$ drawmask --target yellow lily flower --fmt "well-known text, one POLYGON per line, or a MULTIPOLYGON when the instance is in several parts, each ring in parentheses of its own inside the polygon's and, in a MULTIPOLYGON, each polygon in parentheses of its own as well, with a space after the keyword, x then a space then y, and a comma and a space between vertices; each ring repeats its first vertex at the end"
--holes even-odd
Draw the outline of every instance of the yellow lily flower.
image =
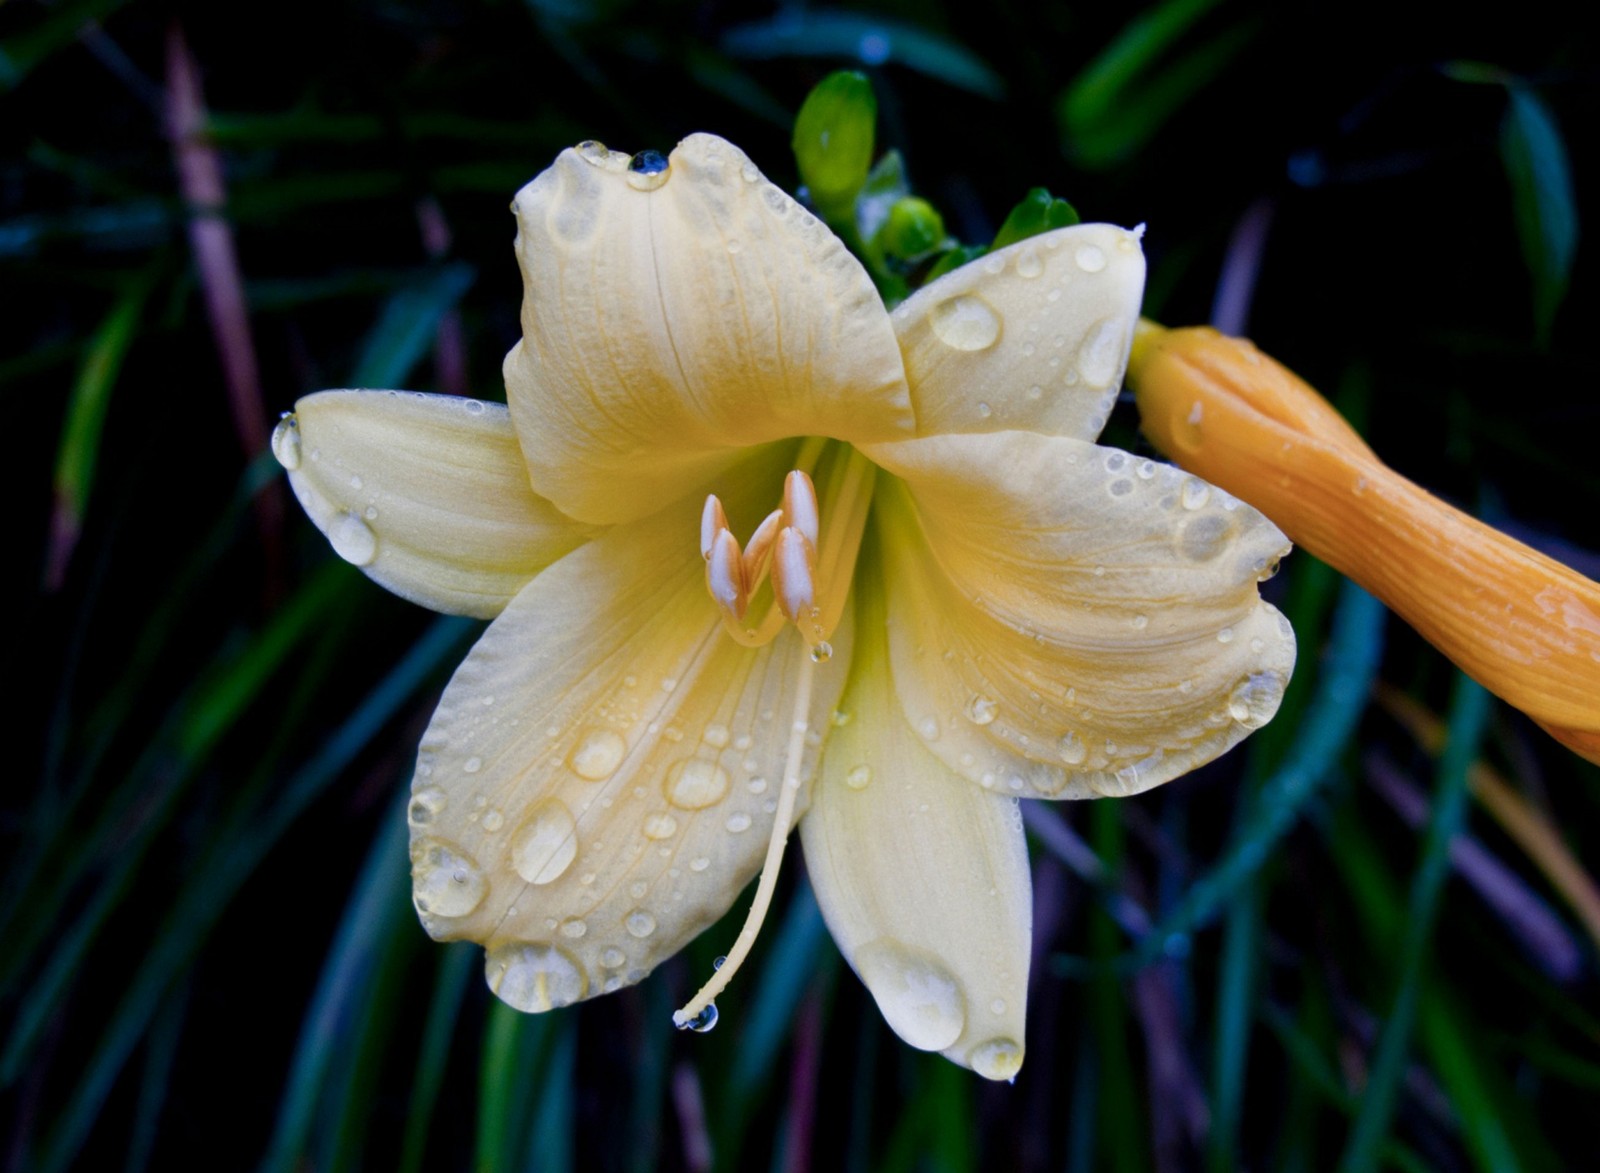
POLYGON ((1600 765, 1600 585, 1440 500, 1383 464, 1350 425, 1309 385, 1250 343, 1207 328, 1169 329, 1144 322, 1128 373, 1148 436, 1181 465, 1257 502, 1296 541, 1373 593, 1476 681, 1524 712, 1572 751, 1600 765))
POLYGON ((484 943, 489 985, 513 1007, 539 1012, 634 983, 722 915, 759 870, 758 899, 728 961, 676 1020, 703 1027, 760 925, 787 835, 798 818, 812 885, 834 938, 902 1039, 999 1079, 1022 1064, 1031 891, 1018 799, 1130 795, 1219 755, 1274 713, 1295 659, 1292 630, 1256 591, 1288 543, 1259 513, 1181 471, 1093 445, 1119 387, 1143 287, 1138 233, 1092 224, 1033 238, 944 276, 888 314, 863 269, 835 237, 722 139, 696 134, 671 154, 627 156, 589 142, 567 152, 515 197, 525 336, 505 360, 508 407, 400 392, 335 391, 305 397, 274 438, 299 500, 340 553, 394 592, 436 609, 494 619, 449 685, 420 747, 410 811, 415 905, 432 936, 484 943))

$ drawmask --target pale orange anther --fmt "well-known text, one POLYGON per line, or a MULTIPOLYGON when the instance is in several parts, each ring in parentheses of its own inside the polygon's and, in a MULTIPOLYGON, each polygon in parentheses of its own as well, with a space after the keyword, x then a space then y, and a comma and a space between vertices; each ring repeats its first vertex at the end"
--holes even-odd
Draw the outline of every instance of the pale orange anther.
POLYGON ((718 497, 713 494, 708 496, 703 508, 700 531, 700 546, 703 558, 710 558, 718 533, 729 529, 726 515, 718 497))
POLYGON ((785 479, 782 504, 785 523, 799 531, 807 539, 814 551, 819 539, 820 525, 818 501, 813 483, 807 473, 798 469, 790 472, 785 479))
POLYGON ((729 529, 723 527, 715 534, 706 563, 706 580, 708 591, 721 608, 741 620, 748 605, 748 596, 744 587, 739 544, 729 529))
POLYGON ((782 510, 774 510, 760 524, 750 538, 744 550, 743 557, 744 584, 747 595, 753 595, 767 573, 768 560, 775 540, 783 524, 782 510))
POLYGON ((776 537, 771 564, 771 575, 776 602, 784 617, 800 626, 803 618, 809 618, 815 603, 814 546, 798 528, 791 525, 783 528, 776 537))

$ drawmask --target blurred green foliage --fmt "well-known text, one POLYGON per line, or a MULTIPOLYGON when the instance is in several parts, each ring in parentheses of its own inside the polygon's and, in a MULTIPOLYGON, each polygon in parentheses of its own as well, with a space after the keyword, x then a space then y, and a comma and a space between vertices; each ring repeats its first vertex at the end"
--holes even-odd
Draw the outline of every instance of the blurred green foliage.
MULTIPOLYGON (((992 1086, 896 1042, 830 944, 800 872, 711 1035, 676 1035, 667 1017, 734 930, 722 925, 639 987, 540 1019, 512 1014, 486 993, 475 949, 427 943, 409 907, 400 801, 421 727, 477 625, 420 614, 341 564, 294 508, 269 459, 239 439, 325 385, 397 385, 494 397, 521 296, 506 202, 563 147, 591 137, 634 151, 709 129, 738 142, 777 183, 810 191, 892 300, 985 250, 1084 216, 1148 226, 1148 313, 1178 325, 1223 313, 1341 402, 1392 465, 1593 575, 1600 560, 1600 474, 1587 448, 1600 423, 1600 362, 1585 341, 1598 296, 1583 229, 1592 217, 1600 72, 1594 41, 1552 5, 1400 24, 1390 5, 1168 0, 1139 7, 871 3, 842 8, 606 0, 447 0, 220 6, 134 0, 15 0, 0 7, 0 285, 8 294, 0 386, 21 460, 5 462, 22 552, 13 556, 12 735, 23 762, 0 807, 0 1120, 4 1169, 168 1168, 186 1158, 222 1168, 619 1169, 841 1166, 847 1169, 1585 1168, 1597 1159, 1588 1113, 1600 1084, 1595 942, 1513 840, 1467 798, 1472 750, 1507 773, 1581 861, 1600 859, 1600 777, 1505 708, 1485 703, 1427 646, 1303 553, 1271 587, 1300 638, 1301 668, 1277 722, 1197 775, 1123 803, 1034 811, 1036 942, 1026 1066, 1015 1086, 992 1086), (186 50, 205 84, 204 128, 227 187, 221 208, 190 206, 167 137, 172 60, 186 50), (195 223, 225 223, 236 248, 260 394, 224 377, 225 336, 206 306, 227 275, 194 259, 195 223), (1453 717, 1459 737, 1436 763, 1370 700, 1376 678, 1453 717), (1431 813, 1414 829, 1377 776, 1400 779, 1431 813), (1450 841, 1458 832, 1480 853, 1470 869, 1450 841)), ((1107 442, 1147 453, 1127 405, 1113 417, 1107 442)))

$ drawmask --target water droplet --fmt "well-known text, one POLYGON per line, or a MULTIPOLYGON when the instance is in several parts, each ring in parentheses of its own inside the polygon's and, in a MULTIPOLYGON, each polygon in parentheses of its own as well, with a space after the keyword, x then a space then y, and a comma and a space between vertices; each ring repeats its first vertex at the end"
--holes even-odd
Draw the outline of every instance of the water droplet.
POLYGON ((1147 627, 1149 621, 1147 616, 1143 614, 1136 614, 1130 620, 1130 625, 1137 630, 1142 630, 1147 627))
POLYGON ((1127 326, 1116 318, 1106 318, 1087 333, 1077 352, 1078 372, 1086 383, 1094 387, 1109 387, 1121 371, 1127 355, 1127 326))
POLYGON ((466 916, 479 906, 488 890, 488 883, 472 856, 459 847, 441 840, 423 837, 414 840, 410 847, 413 883, 413 901, 420 914, 446 917, 466 916))
POLYGON ((1251 675, 1239 683, 1230 694, 1228 702, 1229 713, 1235 721, 1249 729, 1259 728, 1267 723, 1276 712, 1283 693, 1283 681, 1273 673, 1258 673, 1251 675))
POLYGON ((697 857, 691 860, 689 866, 691 871, 697 873, 705 871, 710 866, 710 859, 707 857, 697 857))
POLYGON ((474 399, 467 399, 462 402, 462 409, 466 414, 475 416, 482 415, 486 410, 485 404, 481 401, 474 399))
POLYGON ((467 774, 473 774, 479 771, 482 766, 482 759, 475 755, 465 760, 462 766, 462 771, 467 774))
POLYGON ((361 476, 353 474, 349 479, 350 487, 354 490, 361 490, 364 486, 364 482, 361 476))
POLYGON ((666 812, 657 812, 646 817, 643 826, 643 832, 646 837, 656 841, 669 838, 676 833, 678 826, 676 818, 666 812))
POLYGON ((592 164, 601 164, 606 160, 610 153, 603 143, 593 140, 587 140, 577 145, 575 149, 578 155, 592 164))
POLYGON ((610 730, 591 730, 581 738, 569 759, 572 769, 579 777, 592 781, 598 781, 610 777, 617 769, 626 753, 626 744, 620 735, 610 730))
POLYGON ((977 405, 977 410, 980 417, 986 419, 991 417, 993 409, 989 403, 981 401, 977 405))
POLYGON ((647 938, 655 931, 657 923, 655 917, 650 913, 641 909, 635 909, 625 917, 625 926, 628 933, 637 938, 647 938))
POLYGON ((917 725, 918 732, 925 740, 930 741, 936 740, 940 734, 940 725, 936 717, 929 715, 920 719, 917 725))
POLYGON ((1137 767, 1133 765, 1129 765, 1119 768, 1116 772, 1116 777, 1126 793, 1130 794, 1136 792, 1140 786, 1140 776, 1137 767))
POLYGON ((1063 734, 1058 741, 1057 746, 1059 755, 1063 761, 1070 765, 1078 765, 1083 763, 1087 756, 1087 746, 1077 732, 1069 730, 1063 734))
POLYGON ((640 899, 644 897, 648 891, 648 884, 643 881, 635 881, 630 886, 630 893, 634 899, 640 899))
POLYGON ((976 1074, 991 1080, 1013 1080, 1020 1070, 1024 1055, 1023 1047, 1017 1042, 1007 1038, 998 1038, 984 1042, 973 1049, 968 1058, 969 1065, 976 1074))
POLYGON ((434 817, 447 805, 447 795, 440 787, 428 787, 415 792, 408 807, 408 822, 414 826, 424 826, 432 822, 434 817))
POLYGON ((582 938, 587 932, 587 924, 581 919, 573 918, 562 923, 559 930, 563 936, 573 939, 582 938))
POLYGON ((763 777, 758 776, 749 780, 747 787, 750 793, 758 795, 765 792, 768 787, 768 781, 763 777))
POLYGON ((813 645, 810 652, 812 660, 817 663, 827 663, 834 653, 831 645, 828 641, 820 641, 813 645))
POLYGON ((577 852, 576 826, 570 811, 559 799, 551 797, 536 804, 514 834, 511 845, 511 861, 518 874, 529 883, 537 885, 547 884, 557 879, 568 869, 577 852))
POLYGON ((1105 268, 1107 260, 1105 254, 1099 247, 1092 245, 1087 245, 1079 248, 1075 255, 1075 261, 1079 269, 1087 273, 1097 273, 1105 268))
POLYGON ((583 998, 587 992, 587 977, 573 958, 553 945, 510 942, 490 950, 486 957, 486 977, 491 990, 507 1004, 527 1013, 539 1013, 569 1005, 583 998))
POLYGON ((730 732, 726 726, 719 724, 713 724, 706 727, 702 735, 705 743, 715 748, 722 748, 727 746, 731 738, 730 732))
POLYGON ((1120 478, 1111 482, 1107 487, 1109 495, 1113 497, 1120 497, 1130 494, 1133 490, 1133 482, 1125 478, 1120 478))
POLYGON ((1016 263, 1016 270, 1019 276, 1028 279, 1037 278, 1043 271, 1043 264, 1036 246, 1030 243, 1020 251, 1016 263))
POLYGON ((680 1029, 690 1030, 699 1033, 707 1033, 715 1027, 718 1021, 719 1013, 715 1003, 708 1003, 697 1015, 683 1023, 680 1029))
POLYGON ((626 963, 626 955, 619 948, 609 947, 600 954, 600 963, 607 968, 618 968, 626 963))
POLYGON ((656 151, 646 150, 634 155, 628 165, 627 178, 629 185, 637 190, 650 191, 661 187, 670 175, 670 165, 667 157, 656 151))
POLYGON ((1232 523, 1225 517, 1212 512, 1189 519, 1179 530, 1176 541, 1178 552, 1183 556, 1194 561, 1206 561, 1215 557, 1225 549, 1232 534, 1232 523))
POLYGON ((706 808, 720 801, 728 792, 729 778, 725 770, 713 762, 698 758, 689 758, 673 764, 664 783, 664 791, 668 802, 682 809, 695 810, 706 808))
POLYGON ((1234 633, 1231 627, 1225 627, 1219 630, 1216 638, 1219 643, 1229 643, 1233 639, 1234 633))
POLYGON ((872 993, 887 1023, 906 1043, 919 1049, 933 1051, 946 1049, 960 1037, 965 1025, 965 997, 957 980, 933 957, 882 937, 860 951, 856 959, 858 971, 872 993))
POLYGON ((285 413, 274 429, 271 439, 271 447, 274 455, 282 467, 290 472, 300 468, 302 456, 301 439, 297 418, 293 413, 285 413))
POLYGON ((848 787, 855 790, 865 789, 871 782, 873 774, 871 767, 866 764, 858 764, 846 773, 845 781, 848 787))
POLYGON ((1104 460, 1104 466, 1108 472, 1118 472, 1124 468, 1128 459, 1127 454, 1119 450, 1110 450, 1104 460))
POLYGON ((1193 478, 1189 478, 1184 482, 1181 492, 1181 503, 1185 509, 1194 510, 1203 506, 1210 497, 1210 486, 1203 481, 1193 478))
POLYGON ((499 810, 491 809, 484 814, 482 820, 483 829, 489 833, 497 832, 504 825, 504 818, 499 810))
POLYGON ((734 833, 741 833, 749 829, 752 819, 744 813, 736 813, 728 818, 725 825, 728 831, 734 833))
POLYGON ((992 723, 996 718, 999 708, 998 702, 990 698, 979 695, 975 695, 970 699, 965 712, 967 719, 977 726, 986 726, 992 723))
POLYGON ((377 555, 377 540, 375 534, 362 518, 352 513, 343 513, 328 530, 328 538, 336 553, 347 562, 359 567, 371 564, 377 555))
POLYGON ((930 324, 935 335, 948 346, 961 351, 978 351, 992 346, 998 339, 1001 327, 1000 317, 984 300, 972 295, 962 295, 947 300, 934 307, 930 317, 930 324))

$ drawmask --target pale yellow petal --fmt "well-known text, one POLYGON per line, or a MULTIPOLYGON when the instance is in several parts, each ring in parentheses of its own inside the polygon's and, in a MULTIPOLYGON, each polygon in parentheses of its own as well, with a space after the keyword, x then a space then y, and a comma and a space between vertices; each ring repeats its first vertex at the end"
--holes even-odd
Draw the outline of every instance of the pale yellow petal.
POLYGON ((524 276, 523 339, 505 359, 508 398, 535 487, 573 516, 598 523, 638 518, 703 485, 746 446, 783 437, 821 434, 850 440, 910 437, 914 429, 899 353, 887 315, 865 271, 828 229, 762 176, 741 150, 711 135, 694 135, 677 146, 667 171, 647 176, 629 170, 628 157, 591 144, 569 150, 517 195, 518 255, 524 276))
POLYGON ((1257 586, 1289 548, 1282 534, 1255 510, 1178 469, 1072 439, 1023 432, 936 438, 874 448, 870 455, 907 482, 881 478, 876 503, 889 587, 889 637, 897 690, 908 719, 934 753, 962 775, 1000 792, 1063 798, 1134 794, 1216 757, 1273 716, 1292 670, 1296 645, 1288 621, 1259 598, 1257 586))
POLYGON ((1101 432, 1120 386, 1143 293, 1145 265, 1139 242, 1143 231, 1092 223, 1061 229, 1025 240, 963 266, 934 281, 899 306, 892 316, 905 363, 920 435, 1025 430, 1092 440, 1101 432))
POLYGON ((339 554, 396 594, 439 611, 491 619, 544 567, 590 538, 598 529, 572 521, 531 490, 506 408, 463 398, 393 391, 327 391, 303 398, 274 434, 274 448, 304 509, 339 554))
MULTIPOLYGON (((488 982, 503 999, 525 1011, 541 1011, 636 982, 724 913, 761 864, 775 811, 790 730, 797 672, 810 653, 792 628, 761 650, 745 648, 728 638, 703 582, 696 503, 687 502, 648 521, 614 529, 549 568, 510 603, 455 674, 422 741, 410 808, 414 895, 425 928, 438 939, 471 939, 486 946, 488 982)), ((834 662, 818 668, 809 722, 821 731, 838 700, 849 657, 849 630, 836 633, 834 662)), ((813 746, 802 763, 807 779, 816 766, 813 746)))
MULTIPOLYGON (((1009 1079, 1022 1065, 1030 947, 1031 884, 1021 819, 1015 799, 982 792, 946 768, 905 724, 891 682, 880 599, 863 599, 854 669, 841 709, 849 720, 832 731, 810 811, 800 823, 808 873, 832 936, 895 1032, 911 1046, 938 1052, 990 1079, 1009 1079)), ((862 583, 857 590, 881 596, 881 585, 862 583)))

